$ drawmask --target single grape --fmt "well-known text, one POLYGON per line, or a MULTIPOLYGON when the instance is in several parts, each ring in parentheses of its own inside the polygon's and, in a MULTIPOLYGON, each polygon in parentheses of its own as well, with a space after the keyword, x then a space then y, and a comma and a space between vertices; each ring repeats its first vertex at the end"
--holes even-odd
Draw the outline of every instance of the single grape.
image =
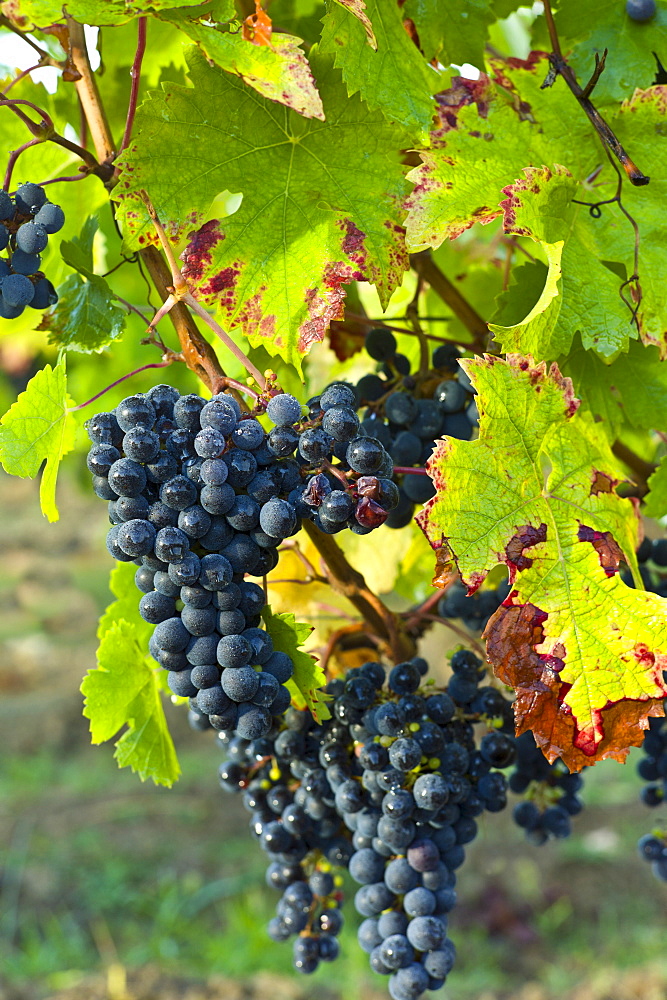
MULTIPOLYGON (((16 209, 22 214, 32 214, 37 212, 46 203, 47 197, 46 193, 42 187, 31 182, 27 182, 18 186, 15 196, 15 201, 16 209)), ((4 216, 8 218, 11 216, 4 216)))
POLYGON ((61 230, 65 221, 65 214, 61 207, 49 202, 45 202, 36 214, 34 218, 34 223, 43 227, 47 234, 53 234, 61 230))
POLYGON ((0 220, 3 221, 9 220, 13 218, 15 210, 12 200, 7 191, 3 190, 0 190, 0 220))
POLYGON ((58 294, 48 278, 39 278, 35 283, 35 292, 29 304, 33 309, 47 309, 51 306, 54 306, 58 300, 58 294))
POLYGON ((8 308, 22 308, 30 304, 34 296, 34 287, 29 278, 21 274, 11 274, 2 278, 0 282, 0 286, 3 301, 8 308))
POLYGON ((301 419, 301 405, 295 397, 286 393, 282 393, 271 398, 267 404, 266 413, 270 420, 278 427, 282 427, 296 422, 301 419))
POLYGON ((655 0, 627 0, 626 7, 626 11, 631 20, 640 23, 644 23, 653 19, 657 13, 657 8, 655 0))
POLYGON ((44 227, 34 222, 28 222, 20 226, 16 235, 16 243, 18 248, 26 254, 39 254, 46 248, 48 241, 48 233, 44 227))
POLYGON ((397 348, 397 342, 392 332, 384 328, 377 328, 369 331, 366 335, 364 343, 364 347, 372 359, 379 361, 385 361, 394 356, 397 348))

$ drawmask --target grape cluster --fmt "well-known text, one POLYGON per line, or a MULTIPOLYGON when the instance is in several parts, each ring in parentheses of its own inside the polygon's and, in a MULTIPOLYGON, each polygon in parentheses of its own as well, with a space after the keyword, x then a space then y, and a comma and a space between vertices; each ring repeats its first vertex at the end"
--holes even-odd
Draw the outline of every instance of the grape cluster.
POLYGON ((516 764, 509 778, 509 787, 514 793, 526 796, 514 807, 513 818, 517 825, 524 830, 527 838, 532 844, 541 845, 550 838, 564 838, 571 834, 570 817, 578 814, 584 806, 577 794, 584 782, 580 774, 570 772, 559 758, 550 764, 536 745, 532 732, 527 731, 514 741, 516 753, 516 764))
POLYGON ((432 481, 422 470, 433 450, 436 440, 444 435, 469 441, 478 422, 478 413, 470 381, 458 364, 459 352, 453 344, 442 344, 433 352, 430 372, 411 375, 409 359, 397 352, 396 339, 390 330, 379 328, 370 331, 365 338, 365 350, 378 364, 378 371, 361 377, 355 388, 362 409, 361 431, 378 440, 389 454, 394 467, 412 467, 419 471, 395 474, 399 486, 398 501, 389 514, 386 523, 395 529, 407 525, 414 515, 415 505, 424 503, 434 495, 435 491, 432 481))
POLYGON ((63 210, 58 206, 48 201, 46 193, 42 187, 33 183, 24 183, 18 187, 13 199, 6 191, 0 189, 0 250, 8 250, 8 258, 0 258, 0 318, 13 319, 21 315, 27 305, 37 309, 45 309, 57 302, 57 296, 53 284, 40 272, 41 259, 40 255, 47 246, 49 235, 58 232, 64 224, 65 218, 63 210))
POLYGON ((272 716, 281 716, 291 701, 286 686, 294 667, 287 654, 274 650, 271 638, 260 624, 266 597, 262 588, 244 577, 265 575, 277 565, 279 544, 300 529, 302 517, 312 518, 324 532, 338 531, 347 526, 363 534, 382 521, 397 489, 392 481, 374 476, 379 462, 389 461, 380 444, 358 433, 358 420, 348 404, 354 398, 348 387, 334 383, 310 407, 308 419, 302 420, 302 405, 290 394, 278 394, 269 399, 265 412, 274 425, 268 434, 258 420, 242 412, 236 400, 224 392, 207 401, 163 385, 123 400, 113 412, 99 413, 86 424, 92 444, 87 461, 96 494, 107 500, 111 525, 107 538, 108 551, 118 560, 138 563, 135 582, 142 595, 138 611, 154 628, 149 652, 168 672, 168 685, 175 695, 195 699, 196 709, 219 731, 233 730, 250 740, 270 731, 272 716), (322 471, 334 439, 346 452, 338 467, 322 471))
POLYGON ((300 527, 294 507, 283 498, 300 482, 300 469, 294 460, 278 459, 268 446, 264 429, 255 418, 243 417, 235 399, 223 393, 207 402, 197 395, 182 395, 167 385, 157 385, 146 394, 128 397, 112 412, 98 414, 86 424, 92 444, 87 461, 96 494, 107 500, 111 525, 107 538, 108 551, 118 560, 138 563, 135 582, 142 595, 138 605, 141 616, 155 627, 149 646, 151 654, 168 672, 168 687, 178 696, 191 697, 213 727, 254 739, 270 731, 272 716, 283 714, 291 698, 284 684, 292 675, 293 663, 285 653, 274 651, 271 638, 259 624, 266 597, 262 588, 244 577, 268 573, 278 562, 277 546, 300 527))
POLYGON ((269 443, 280 456, 292 455, 297 448, 303 473, 308 475, 307 482, 295 489, 288 499, 293 502, 301 519, 311 519, 326 534, 335 534, 347 527, 357 534, 366 534, 386 521, 389 515, 399 502, 399 491, 392 479, 393 463, 383 444, 366 429, 361 427, 356 411, 357 397, 353 388, 345 383, 333 383, 319 396, 312 397, 307 403, 308 413, 305 420, 301 420, 299 405, 294 397, 284 394, 273 397, 268 403, 267 414, 276 426, 269 436, 269 443))
POLYGON ((345 866, 351 853, 350 844, 341 834, 341 822, 334 808, 334 796, 323 762, 321 748, 327 737, 326 725, 316 724, 309 713, 289 708, 269 737, 250 742, 223 732, 218 735, 228 758, 219 769, 220 786, 229 791, 242 791, 244 805, 251 814, 250 829, 268 856, 267 884, 281 892, 275 916, 269 923, 268 934, 275 941, 285 941, 294 936, 294 963, 301 972, 313 972, 320 960, 333 960, 338 954, 337 937, 344 923, 340 907, 343 898, 337 888, 341 878, 335 876, 335 866, 345 866))
POLYGON ((353 906, 364 919, 358 930, 359 945, 368 953, 371 969, 388 976, 392 1000, 415 1000, 427 989, 439 989, 452 967, 456 952, 448 933, 448 915, 456 903, 456 871, 465 860, 465 845, 477 836, 477 817, 485 810, 498 813, 507 803, 507 782, 500 770, 514 762, 511 705, 497 689, 486 684, 483 664, 471 653, 462 649, 451 658, 452 676, 444 691, 425 680, 429 665, 420 657, 396 665, 387 676, 383 664, 371 661, 326 686, 333 698, 331 719, 316 724, 307 712, 290 709, 265 738, 251 742, 220 732, 229 758, 219 771, 223 788, 242 792, 245 806, 251 813, 251 829, 270 859, 267 882, 283 892, 268 932, 274 940, 294 939, 294 965, 302 972, 313 972, 320 961, 333 959, 339 950, 334 938, 342 926, 341 899, 334 866, 344 866, 358 885, 353 906), (477 746, 474 723, 485 722, 488 730, 477 746))
MULTIPOLYGON (((642 757, 637 766, 638 775, 646 783, 641 793, 641 801, 652 809, 662 804, 667 796, 667 727, 665 718, 649 718, 649 727, 642 745, 642 757)), ((667 881, 667 832, 657 830, 640 838, 638 845, 640 856, 651 864, 654 873, 661 881, 667 881)))

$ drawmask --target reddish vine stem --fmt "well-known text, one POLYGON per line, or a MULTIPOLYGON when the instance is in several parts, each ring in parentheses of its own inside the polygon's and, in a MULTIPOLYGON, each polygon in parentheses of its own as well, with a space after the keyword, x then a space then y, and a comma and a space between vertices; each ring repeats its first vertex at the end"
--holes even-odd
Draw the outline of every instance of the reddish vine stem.
POLYGON ((235 390, 239 393, 248 395, 256 401, 260 399, 260 393, 250 387, 235 379, 225 375, 225 382, 226 386, 235 390))
MULTIPOLYGON (((58 134, 49 115, 32 102, 21 99, 0 99, 0 107, 7 107, 21 119, 37 142, 50 141, 68 150, 83 160, 90 171, 102 175, 108 172, 107 168, 97 162, 94 156, 77 144, 58 134), (42 118, 41 123, 36 123, 17 106, 21 104, 27 105, 37 112, 42 118)), ((17 151, 17 155, 28 147, 26 145, 17 151)))
POLYGON ((82 172, 82 173, 70 176, 65 176, 44 180, 39 182, 40 187, 60 182, 69 182, 78 181, 86 178, 89 174, 86 172, 82 172))
POLYGON ((32 102, 25 99, 15 98, 0 99, 0 106, 6 106, 16 114, 23 122, 33 135, 39 135, 43 134, 48 130, 55 131, 54 123, 48 113, 32 102), (41 117, 42 121, 39 125, 36 123, 17 106, 24 105, 29 107, 33 110, 41 117))
POLYGON ((150 363, 140 367, 126 374, 109 385, 91 398, 85 402, 73 407, 68 408, 68 412, 75 412, 87 406, 105 394, 111 389, 122 382, 147 369, 167 367, 173 363, 174 358, 172 356, 160 362, 150 363))
POLYGON ((406 474, 429 475, 425 468, 419 467, 412 467, 394 466, 393 469, 394 473, 399 474, 406 474))
POLYGON ((144 323, 148 324, 149 321, 142 311, 131 303, 114 293, 114 298, 130 312, 132 312, 140 317, 144 323))
POLYGON ((34 71, 40 68, 43 64, 40 59, 40 62, 22 71, 14 77, 6 87, 0 92, 4 97, 14 85, 34 71))
POLYGON ((138 34, 137 47, 131 70, 131 89, 124 133, 118 153, 122 153, 126 149, 130 142, 137 106, 140 83, 142 62, 146 47, 147 27, 147 17, 139 17, 138 22, 138 34))
POLYGON ((563 56, 551 7, 550 0, 544 0, 544 12, 548 28, 552 49, 550 56, 551 70, 543 84, 542 88, 552 86, 557 75, 562 76, 570 90, 589 119, 604 146, 617 158, 632 184, 636 186, 642 186, 649 183, 649 179, 634 163, 610 127, 590 100, 590 96, 604 68, 607 50, 600 59, 596 54, 596 66, 590 79, 584 88, 579 85, 572 69, 563 56))
POLYGON ((40 139, 32 139, 17 149, 10 152, 3 183, 3 190, 8 192, 10 188, 12 174, 15 163, 22 152, 31 147, 39 144, 43 141, 40 139))
POLYGON ((474 338, 471 344, 465 345, 472 352, 478 354, 483 352, 487 346, 489 339, 489 332, 487 324, 471 305, 467 301, 433 261, 429 251, 425 251, 411 256, 411 264, 423 280, 429 283, 436 293, 452 310, 456 316, 470 332, 474 338))
POLYGON ((370 590, 363 576, 349 562, 333 537, 322 532, 311 521, 305 520, 303 528, 319 552, 326 567, 331 586, 349 600, 379 638, 386 643, 395 662, 399 662, 414 655, 415 645, 412 639, 406 634, 399 617, 389 610, 379 597, 370 590))

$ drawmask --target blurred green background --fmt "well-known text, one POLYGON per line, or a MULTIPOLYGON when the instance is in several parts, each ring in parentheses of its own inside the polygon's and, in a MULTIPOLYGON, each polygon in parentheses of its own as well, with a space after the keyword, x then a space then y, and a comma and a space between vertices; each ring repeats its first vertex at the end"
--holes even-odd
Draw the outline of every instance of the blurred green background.
MULTIPOLYGON (((0 729, 3 735, 0 774, 0 993, 1 1000, 175 1000, 377 999, 387 996, 384 981, 368 972, 366 957, 355 944, 355 914, 348 912, 341 959, 309 979, 291 973, 291 948, 269 942, 264 930, 277 896, 264 885, 264 862, 250 835, 240 800, 219 790, 215 771, 222 756, 213 735, 190 732, 182 709, 167 706, 184 774, 174 789, 156 788, 115 767, 111 745, 90 747, 78 689, 82 675, 94 663, 96 618, 108 600, 109 559, 104 546, 106 506, 81 488, 81 457, 70 458, 59 486, 60 523, 49 526, 39 515, 36 483, 0 477, 0 550, 2 554, 0 609, 0 729)), ((583 791, 587 806, 570 840, 534 849, 505 814, 485 817, 459 878, 459 902, 450 927, 460 952, 456 967, 440 996, 457 1000, 657 1000, 667 995, 666 915, 667 887, 657 883, 636 852, 636 838, 654 825, 657 817, 637 801, 638 782, 632 757, 627 767, 607 762, 593 769, 583 791)))

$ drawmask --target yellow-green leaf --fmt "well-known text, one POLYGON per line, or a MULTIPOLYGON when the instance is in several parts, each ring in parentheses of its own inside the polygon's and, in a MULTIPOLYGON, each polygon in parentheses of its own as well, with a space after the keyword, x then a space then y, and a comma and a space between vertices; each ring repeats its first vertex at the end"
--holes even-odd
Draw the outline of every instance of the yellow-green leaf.
POLYGON ((91 742, 100 743, 110 739, 126 726, 126 730, 116 743, 115 756, 120 767, 129 766, 144 780, 149 777, 157 784, 171 786, 180 774, 180 768, 163 709, 157 670, 141 644, 135 624, 117 619, 103 635, 97 652, 97 667, 90 670, 82 682, 81 690, 85 697, 84 716, 90 720, 91 742))
POLYGON ((24 478, 34 478, 44 462, 40 486, 40 503, 43 514, 52 522, 58 520, 59 515, 55 500, 56 482, 60 461, 74 446, 75 424, 67 410, 66 373, 64 359, 53 368, 48 364, 31 379, 25 390, 0 420, 0 460, 6 472, 24 478))
POLYGON ((273 614, 268 604, 261 613, 266 629, 273 642, 274 649, 288 655, 293 660, 294 670, 292 678, 286 685, 292 694, 294 704, 299 708, 308 708, 318 723, 331 717, 326 702, 330 698, 321 689, 326 681, 324 672, 315 659, 300 648, 313 630, 313 626, 303 623, 296 622, 295 617, 292 613, 273 614))

